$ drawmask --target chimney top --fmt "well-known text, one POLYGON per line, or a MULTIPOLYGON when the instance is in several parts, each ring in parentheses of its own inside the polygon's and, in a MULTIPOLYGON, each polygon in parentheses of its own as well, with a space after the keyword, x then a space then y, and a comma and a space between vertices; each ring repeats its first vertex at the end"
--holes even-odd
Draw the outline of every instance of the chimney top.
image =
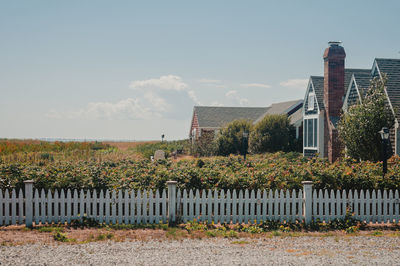
POLYGON ((330 47, 335 46, 340 46, 342 42, 340 41, 329 41, 328 43, 330 47))

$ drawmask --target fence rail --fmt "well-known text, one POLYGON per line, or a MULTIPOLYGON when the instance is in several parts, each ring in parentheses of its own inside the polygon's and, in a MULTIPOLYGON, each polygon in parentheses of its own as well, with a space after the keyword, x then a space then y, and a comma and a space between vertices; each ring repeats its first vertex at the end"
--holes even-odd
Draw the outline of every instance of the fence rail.
POLYGON ((0 225, 25 224, 29 226, 41 224, 68 223, 75 219, 92 218, 100 223, 113 224, 149 224, 181 221, 185 222, 196 219, 200 221, 219 223, 240 223, 259 222, 267 220, 290 221, 303 220, 307 223, 319 219, 326 222, 339 218, 343 218, 348 210, 354 213, 354 217, 362 221, 376 223, 400 222, 400 200, 398 190, 394 191, 367 190, 353 191, 313 190, 311 182, 304 182, 302 190, 285 191, 281 190, 256 190, 221 191, 201 190, 176 190, 176 181, 168 181, 168 190, 156 191, 133 191, 129 190, 111 191, 56 190, 55 192, 33 189, 33 182, 27 181, 25 185, 25 196, 22 190, 0 191, 0 225))

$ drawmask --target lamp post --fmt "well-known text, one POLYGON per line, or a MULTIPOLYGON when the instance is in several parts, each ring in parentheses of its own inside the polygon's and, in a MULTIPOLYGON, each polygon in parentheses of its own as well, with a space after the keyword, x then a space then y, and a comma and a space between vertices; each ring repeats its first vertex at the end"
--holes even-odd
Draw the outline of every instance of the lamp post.
POLYGON ((244 131, 242 136, 242 140, 243 154, 244 160, 246 160, 246 156, 248 147, 248 139, 249 133, 245 131, 244 131))
POLYGON ((381 136, 382 140, 383 148, 383 178, 387 172, 387 150, 389 135, 389 130, 387 127, 383 127, 379 132, 381 136))

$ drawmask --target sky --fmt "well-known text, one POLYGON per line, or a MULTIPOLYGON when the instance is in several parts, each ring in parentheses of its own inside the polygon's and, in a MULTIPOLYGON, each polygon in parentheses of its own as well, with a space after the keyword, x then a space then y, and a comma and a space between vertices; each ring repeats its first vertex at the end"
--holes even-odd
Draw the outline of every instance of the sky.
POLYGON ((374 58, 400 58, 400 1, 371 1, 367 0, 341 1, 310 0, 296 1, 206 1, 108 1, 0 0, 0 138, 47 138, 129 140, 158 140, 164 133, 167 140, 188 138, 194 105, 233 106, 267 106, 276 102, 303 99, 309 75, 323 75, 323 52, 329 41, 341 41, 346 53, 346 68, 371 68, 374 58))

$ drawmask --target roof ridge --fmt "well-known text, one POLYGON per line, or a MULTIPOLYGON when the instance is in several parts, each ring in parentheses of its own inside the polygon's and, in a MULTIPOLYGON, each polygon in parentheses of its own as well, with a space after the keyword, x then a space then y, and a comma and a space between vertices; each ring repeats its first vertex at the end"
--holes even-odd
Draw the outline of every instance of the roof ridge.
POLYGON ((193 107, 205 107, 210 108, 208 107, 217 108, 269 108, 269 106, 252 107, 238 106, 216 106, 200 105, 202 106, 198 105, 193 107))
POLYGON ((375 58, 375 60, 393 60, 400 61, 400 58, 375 58))

